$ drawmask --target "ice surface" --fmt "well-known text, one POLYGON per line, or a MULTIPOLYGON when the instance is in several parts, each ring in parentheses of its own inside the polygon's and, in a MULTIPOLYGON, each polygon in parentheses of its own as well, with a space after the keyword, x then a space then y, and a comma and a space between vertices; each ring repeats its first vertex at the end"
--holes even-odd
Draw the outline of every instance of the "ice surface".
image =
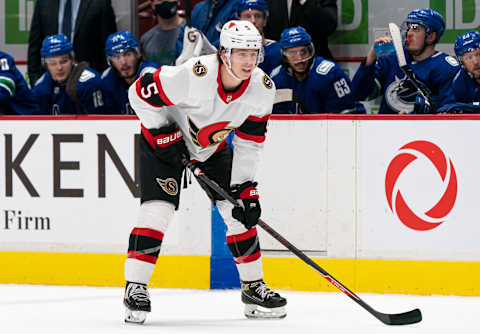
POLYGON ((287 318, 280 320, 248 320, 243 315, 243 305, 240 300, 240 290, 202 290, 150 289, 153 308, 144 325, 127 324, 123 322, 124 309, 122 303, 123 289, 118 288, 51 286, 29 285, 0 285, 0 333, 38 333, 61 334, 78 333, 89 334, 154 333, 158 334, 167 333, 271 334, 338 333, 409 333, 475 333, 479 332, 478 315, 480 311, 480 297, 430 296, 359 294, 361 298, 378 311, 392 313, 404 312, 419 307, 423 314, 423 321, 418 324, 398 327, 386 326, 342 293, 332 293, 281 291, 288 299, 287 318))

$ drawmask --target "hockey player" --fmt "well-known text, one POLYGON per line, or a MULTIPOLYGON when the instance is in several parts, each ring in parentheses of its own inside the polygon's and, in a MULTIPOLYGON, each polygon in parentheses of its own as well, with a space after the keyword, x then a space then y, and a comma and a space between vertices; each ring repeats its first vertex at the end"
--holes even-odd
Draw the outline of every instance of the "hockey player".
POLYGON ((480 33, 476 31, 471 31, 457 37, 454 47, 455 54, 461 65, 461 70, 458 72, 453 81, 453 91, 457 102, 466 103, 474 103, 478 105, 480 102, 480 33))
POLYGON ((276 104, 273 113, 285 114, 294 113, 344 113, 361 112, 365 109, 360 104, 357 109, 351 93, 350 80, 346 73, 333 61, 319 57, 315 57, 315 52, 311 37, 303 27, 286 28, 282 33, 280 41, 283 65, 276 68, 272 73, 272 77, 277 89, 292 89, 297 102, 284 102, 276 104))
POLYGON ((258 65, 265 73, 270 74, 272 70, 281 64, 280 43, 265 38, 263 30, 267 23, 268 15, 268 7, 265 0, 240 0, 238 5, 237 14, 240 20, 246 20, 251 22, 258 30, 262 36, 262 44, 264 48, 264 60, 258 65))
MULTIPOLYGON (((395 53, 390 53, 379 57, 375 54, 373 44, 367 56, 358 69, 352 81, 353 91, 357 100, 364 100, 368 97, 374 98, 371 93, 378 90, 383 96, 379 112, 388 114, 407 113, 418 113, 432 112, 443 105, 454 101, 452 86, 452 80, 459 68, 458 62, 452 57, 444 53, 435 50, 435 46, 439 41, 445 29, 445 22, 440 13, 431 9, 416 9, 409 13, 404 24, 406 28, 406 39, 405 56, 408 64, 414 73, 417 84, 424 87, 431 92, 432 106, 428 106, 400 68, 395 53)), ((381 42, 391 42, 390 38, 382 37, 374 40, 374 45, 381 42)))
POLYGON ((99 73, 88 67, 86 61, 75 65, 72 45, 66 36, 62 34, 45 37, 40 51, 43 65, 48 70, 38 80, 33 89, 33 94, 40 107, 40 113, 57 115, 62 114, 104 114, 105 112, 101 87, 101 79, 99 73))
POLYGON ((140 52, 138 42, 130 32, 124 30, 110 35, 106 41, 105 51, 107 56, 107 62, 110 66, 102 73, 102 87, 106 109, 109 113, 118 114, 132 114, 133 112, 129 106, 128 97, 128 88, 134 81, 147 72, 154 73, 158 67, 154 62, 150 61, 144 60, 140 52))
POLYGON ((22 75, 15 65, 14 60, 11 56, 6 53, 0 51, 0 114, 9 115, 13 115, 22 114, 27 115, 38 114, 39 110, 38 106, 33 98, 31 91, 22 75))
POLYGON ((125 268, 126 287, 124 301, 126 308, 126 321, 142 323, 151 308, 149 296, 146 288, 158 257, 164 234, 179 204, 180 183, 183 167, 181 155, 189 156, 207 175, 225 189, 243 205, 244 209, 237 208, 210 191, 227 226, 227 243, 233 255, 242 283, 241 299, 245 306, 245 315, 250 318, 285 318, 286 299, 268 288, 263 279, 260 246, 255 226, 261 213, 259 196, 254 179, 263 143, 275 93, 275 86, 268 76, 256 66, 262 59, 262 37, 249 21, 233 21, 226 22, 222 29, 220 39, 220 49, 217 54, 193 58, 179 66, 164 66, 152 75, 148 73, 136 81, 129 89, 130 104, 142 122, 141 157, 141 204, 137 223, 130 235, 128 253, 125 268), (224 140, 234 130, 233 149, 224 140))

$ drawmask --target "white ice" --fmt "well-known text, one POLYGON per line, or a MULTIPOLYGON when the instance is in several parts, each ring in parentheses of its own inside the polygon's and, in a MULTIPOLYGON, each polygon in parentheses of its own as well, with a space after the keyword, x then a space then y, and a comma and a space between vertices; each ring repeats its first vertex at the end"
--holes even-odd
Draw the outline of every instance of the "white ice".
POLYGON ((17 285, 0 285, 0 333, 31 333, 66 334, 75 333, 90 334, 155 333, 159 334, 170 333, 274 334, 335 333, 429 333, 479 333, 480 329, 478 318, 480 313, 480 297, 389 295, 358 293, 360 297, 376 310, 386 313, 400 313, 419 307, 423 314, 423 320, 419 324, 404 326, 386 326, 342 293, 328 293, 281 291, 282 295, 288 298, 287 317, 281 320, 249 320, 244 317, 239 290, 222 290, 218 291, 204 290, 150 289, 153 308, 144 325, 127 324, 123 323, 122 288, 117 288, 17 285))

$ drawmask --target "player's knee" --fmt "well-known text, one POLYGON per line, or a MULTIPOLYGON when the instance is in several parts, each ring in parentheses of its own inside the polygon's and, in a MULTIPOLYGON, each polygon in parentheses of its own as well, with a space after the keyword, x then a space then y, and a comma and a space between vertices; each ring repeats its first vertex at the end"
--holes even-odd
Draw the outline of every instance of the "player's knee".
POLYGON ((137 227, 149 228, 163 232, 165 232, 171 220, 172 220, 175 209, 174 205, 166 201, 152 200, 153 201, 148 201, 141 204, 137 221, 137 227))
POLYGON ((227 235, 239 234, 243 233, 247 230, 241 222, 232 217, 232 212, 233 206, 229 201, 223 200, 225 201, 216 201, 216 205, 227 227, 227 235))

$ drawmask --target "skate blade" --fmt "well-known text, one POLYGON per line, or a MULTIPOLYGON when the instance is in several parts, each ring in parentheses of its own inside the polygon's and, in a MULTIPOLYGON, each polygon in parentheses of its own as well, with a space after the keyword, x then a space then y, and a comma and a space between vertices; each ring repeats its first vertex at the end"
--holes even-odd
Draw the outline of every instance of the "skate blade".
POLYGON ((286 310, 284 306, 275 308, 265 308, 258 305, 252 304, 245 304, 245 308, 244 313, 247 318, 252 319, 282 319, 286 317, 286 310))
POLYGON ((125 314, 125 322, 128 323, 142 324, 145 322, 147 314, 147 312, 143 311, 135 311, 129 310, 127 307, 125 314))

